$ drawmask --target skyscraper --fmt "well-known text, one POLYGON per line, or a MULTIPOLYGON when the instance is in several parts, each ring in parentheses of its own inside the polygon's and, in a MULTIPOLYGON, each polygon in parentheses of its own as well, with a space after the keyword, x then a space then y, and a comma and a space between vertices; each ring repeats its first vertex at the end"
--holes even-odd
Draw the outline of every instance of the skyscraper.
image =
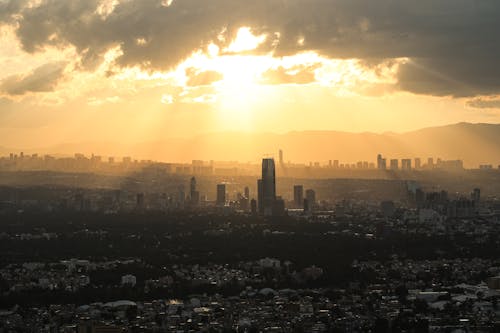
POLYGON ((194 177, 192 177, 190 181, 190 202, 192 206, 197 206, 199 203, 199 193, 196 189, 196 178, 194 177))
POLYGON ((224 184, 218 184, 217 187, 217 198, 216 202, 217 206, 224 206, 226 202, 226 185, 224 184))
POLYGON ((263 213, 266 217, 272 215, 272 210, 274 202, 276 199, 276 187, 275 164, 274 159, 270 158, 265 158, 262 162, 262 191, 263 213))
POLYGON ((303 206, 304 195, 303 186, 301 185, 295 185, 294 188, 294 204, 296 208, 299 208, 303 206))

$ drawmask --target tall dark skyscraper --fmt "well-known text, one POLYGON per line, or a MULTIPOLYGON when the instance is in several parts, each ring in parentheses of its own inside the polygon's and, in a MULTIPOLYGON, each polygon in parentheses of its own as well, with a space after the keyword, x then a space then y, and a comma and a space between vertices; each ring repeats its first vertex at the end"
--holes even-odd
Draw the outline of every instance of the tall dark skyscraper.
POLYGON ((196 189, 196 178, 194 177, 192 177, 190 181, 190 202, 192 206, 198 206, 200 200, 199 197, 200 197, 199 193, 196 189))
POLYGON ((294 204, 296 208, 300 208, 303 206, 304 194, 303 186, 301 185, 295 185, 294 188, 294 204))
POLYGON ((261 177, 262 185, 262 203, 263 213, 266 217, 272 215, 272 210, 274 202, 276 199, 276 185, 275 164, 274 159, 270 158, 266 158, 262 160, 262 179, 261 177))
POLYGON ((226 185, 224 184, 218 184, 217 187, 217 198, 216 202, 217 206, 224 206, 226 202, 226 185))

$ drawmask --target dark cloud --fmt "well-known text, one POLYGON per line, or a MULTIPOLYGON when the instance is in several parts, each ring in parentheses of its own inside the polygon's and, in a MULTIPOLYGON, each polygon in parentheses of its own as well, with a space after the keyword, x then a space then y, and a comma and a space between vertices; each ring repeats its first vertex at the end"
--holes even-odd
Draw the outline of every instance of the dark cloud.
POLYGON ((60 80, 62 79, 64 70, 67 64, 63 62, 53 62, 41 66, 26 75, 13 75, 3 79, 0 84, 0 91, 9 95, 22 95, 29 92, 43 92, 52 91, 60 80))
POLYGON ((216 71, 198 71, 195 69, 191 68, 186 70, 186 74, 188 78, 187 85, 192 87, 199 86, 206 86, 223 79, 223 74, 216 71))
POLYGON ((476 98, 466 102, 466 105, 473 108, 486 109, 500 109, 500 99, 498 98, 476 98))
MULTIPOLYGON (((406 57, 413 61, 402 67, 399 76, 399 85, 402 89, 417 93, 440 95, 467 96, 496 94, 500 92, 500 70, 497 65, 500 54, 500 2, 496 0, 421 0, 417 1, 383 0, 264 0, 257 1, 239 0, 173 0, 170 6, 162 5, 163 0, 122 0, 111 14, 104 16, 96 10, 101 2, 97 0, 44 0, 40 6, 20 10, 17 33, 26 51, 33 52, 47 45, 74 45, 83 57, 83 66, 91 68, 100 62, 104 53, 111 47, 120 46, 124 54, 116 60, 119 66, 140 66, 150 70, 171 68, 187 57, 194 51, 216 40, 222 46, 229 44, 240 26, 249 26, 257 33, 267 33, 269 37, 257 52, 274 52, 275 56, 291 55, 299 51, 312 50, 331 58, 358 58, 369 62, 373 59, 390 59, 406 57), (224 40, 216 39, 223 32, 224 40)), ((11 19, 15 1, 8 1, 11 19)))
POLYGON ((0 0, 0 23, 4 22, 5 23, 12 23, 15 19, 12 15, 18 14, 28 1, 26 0, 0 0))
POLYGON ((262 78, 261 82, 265 84, 305 84, 312 83, 316 80, 314 71, 320 66, 318 65, 312 65, 310 66, 295 66, 291 68, 285 68, 281 66, 274 69, 270 69, 262 74, 262 78))

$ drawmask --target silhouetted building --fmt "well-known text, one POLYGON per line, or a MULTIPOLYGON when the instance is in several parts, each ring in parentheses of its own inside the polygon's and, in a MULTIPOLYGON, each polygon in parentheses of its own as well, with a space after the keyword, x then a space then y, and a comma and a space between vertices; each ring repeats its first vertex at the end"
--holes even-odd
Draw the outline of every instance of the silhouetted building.
POLYGON ((266 217, 272 215, 272 210, 274 202, 276 199, 276 183, 275 166, 274 159, 270 158, 267 158, 262 160, 262 190, 263 212, 266 217))
POLYGON ((285 214, 285 203, 284 201, 280 196, 273 201, 272 212, 272 216, 284 216, 285 214))
POLYGON ((404 170, 408 171, 411 170, 411 159, 402 159, 401 162, 401 169, 404 170))
POLYGON ((301 185, 295 185, 294 188, 294 206, 297 208, 301 207, 303 204, 304 197, 304 193, 303 186, 301 185))
POLYGON ((398 170, 399 168, 399 163, 398 159, 391 159, 390 162, 390 169, 393 170, 398 170))
POLYGON ((254 199, 252 199, 250 204, 251 206, 251 214, 255 216, 257 215, 257 201, 254 199))
POLYGON ((316 205, 316 194, 314 190, 310 189, 308 189, 307 191, 306 189, 305 196, 306 198, 304 202, 306 203, 307 201, 307 206, 305 203, 304 206, 304 211, 311 212, 313 211, 316 205))
POLYGON ((250 200, 250 191, 248 185, 246 188, 245 186, 244 193, 245 197, 250 200))
POLYGON ((218 184, 217 187, 217 197, 216 202, 217 206, 224 206, 226 202, 226 185, 224 184, 218 184))
POLYGON ((387 165, 385 157, 384 159, 381 154, 378 154, 377 159, 377 169, 381 170, 385 170, 387 169, 387 165))
POLYGON ((418 170, 419 169, 421 169, 421 159, 419 158, 415 158, 414 161, 414 168, 418 170))

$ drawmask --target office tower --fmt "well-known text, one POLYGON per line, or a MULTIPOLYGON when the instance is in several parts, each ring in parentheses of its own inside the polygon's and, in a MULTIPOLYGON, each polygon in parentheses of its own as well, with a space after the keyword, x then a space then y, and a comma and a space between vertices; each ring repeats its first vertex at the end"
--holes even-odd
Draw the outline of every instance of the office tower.
POLYGON ((398 170, 399 168, 399 163, 398 159, 391 159, 390 162, 390 169, 393 170, 398 170))
POLYGON ((419 158, 415 158, 414 161, 414 168, 417 169, 421 169, 421 159, 419 158))
POLYGON ((192 177, 190 181, 190 202, 192 206, 197 206, 199 205, 200 197, 199 193, 196 189, 196 185, 197 183, 195 177, 192 177))
POLYGON ((301 207, 303 204, 304 195, 303 190, 303 186, 301 185, 295 185, 294 188, 294 206, 297 208, 301 207))
POLYGON ((387 159, 383 158, 381 154, 378 154, 377 159, 377 168, 380 170, 385 170, 387 169, 386 160, 387 159))
POLYGON ((401 169, 403 170, 407 170, 407 171, 411 170, 411 159, 402 159, 401 162, 401 169))
POLYGON ((264 215, 267 216, 271 216, 273 204, 276 199, 276 185, 275 166, 274 159, 270 158, 267 158, 262 160, 262 196, 264 215))
POLYGON ((284 216, 285 214, 285 204, 284 200, 280 197, 278 197, 273 201, 272 210, 272 216, 284 216))
POLYGON ((338 169, 339 167, 339 161, 338 160, 334 160, 333 163, 333 168, 338 169))
POLYGON ((279 153, 279 162, 280 166, 283 166, 284 165, 284 161, 283 152, 280 148, 279 153))
POLYGON ((246 188, 245 186, 244 193, 245 197, 248 199, 250 199, 250 195, 249 188, 248 185, 246 188))
POLYGON ((217 198, 216 202, 217 206, 224 206, 226 202, 226 185, 224 184, 218 184, 217 187, 217 198))
POLYGON ((251 214, 254 216, 258 215, 257 214, 257 203, 255 199, 252 199, 251 202, 251 214))
POLYGON ((258 179, 257 184, 258 200, 257 198, 258 208, 258 213, 259 215, 263 215, 264 213, 264 209, 263 190, 263 184, 262 179, 258 179))
POLYGON ((307 203, 307 210, 311 213, 316 205, 316 194, 314 190, 310 189, 308 189, 307 191, 306 189, 305 195, 307 203))

